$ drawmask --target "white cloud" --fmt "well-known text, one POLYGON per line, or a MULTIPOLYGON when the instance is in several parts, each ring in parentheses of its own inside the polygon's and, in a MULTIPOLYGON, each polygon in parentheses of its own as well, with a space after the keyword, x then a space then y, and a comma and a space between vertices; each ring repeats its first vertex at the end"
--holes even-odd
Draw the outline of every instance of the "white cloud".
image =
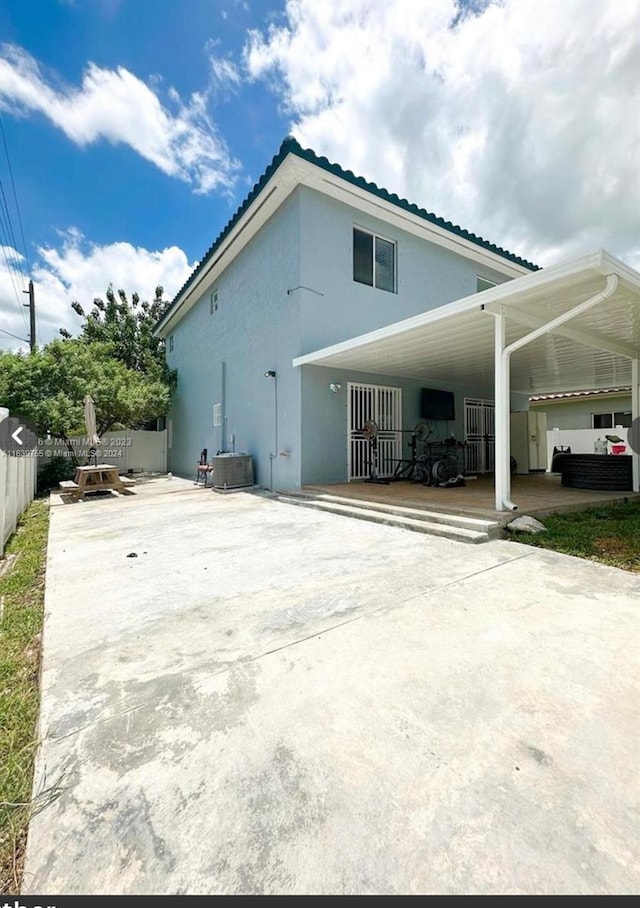
POLYGON ((242 72, 230 56, 219 53, 221 43, 219 39, 211 38, 205 44, 204 49, 208 56, 210 72, 209 81, 209 89, 211 93, 225 94, 238 89, 243 81, 242 72))
POLYGON ((640 7, 636 0, 496 0, 464 5, 447 0, 287 0, 285 24, 250 34, 243 59, 251 77, 269 79, 292 120, 292 131, 304 145, 496 243, 545 265, 603 245, 635 266, 640 265, 638 214, 640 207, 640 85, 638 77, 640 7))
POLYGON ((26 293, 28 286, 27 270, 24 256, 11 246, 0 246, 0 349, 28 349, 29 322, 28 311, 24 306, 29 303, 26 293))
MULTIPOLYGON (((59 328, 64 327, 72 333, 79 331, 81 320, 71 309, 71 303, 78 300, 86 310, 91 308, 93 299, 104 294, 110 282, 116 289, 123 288, 130 294, 136 290, 142 299, 152 299, 156 286, 163 285, 165 299, 171 299, 189 275, 193 267, 183 250, 175 246, 152 252, 123 241, 102 246, 87 242, 80 232, 72 228, 62 234, 60 247, 39 247, 37 259, 33 264, 33 276, 36 298, 38 344, 44 344, 59 335, 59 328)), ((22 338, 29 337, 3 255, 0 259, 0 327, 22 338)), ((0 332, 0 349, 13 349, 27 346, 0 332)), ((9 255, 20 257, 14 250, 8 250, 9 255)))
POLYGON ((48 79, 36 60, 20 47, 5 44, 0 47, 0 108, 16 114, 41 113, 78 145, 85 146, 101 139, 127 145, 166 174, 192 184, 196 192, 205 193, 217 188, 228 189, 233 185, 240 164, 230 156, 229 150, 207 111, 207 94, 194 92, 185 102, 174 89, 167 93, 173 112, 161 102, 159 95, 134 74, 122 67, 112 70, 88 63, 79 88, 62 84, 53 73, 48 79))
POLYGON ((212 54, 210 57, 211 75, 214 85, 222 87, 237 87, 241 81, 240 71, 230 58, 219 57, 212 54))

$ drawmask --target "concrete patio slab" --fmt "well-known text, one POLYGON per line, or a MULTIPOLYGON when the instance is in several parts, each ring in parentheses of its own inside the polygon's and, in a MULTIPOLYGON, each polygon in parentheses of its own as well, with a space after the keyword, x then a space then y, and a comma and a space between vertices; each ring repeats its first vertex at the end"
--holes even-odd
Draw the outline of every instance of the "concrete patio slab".
POLYGON ((630 893, 638 890, 638 609, 640 577, 503 540, 476 547, 287 505, 245 492, 223 497, 176 478, 138 486, 135 496, 53 507, 48 559, 40 748, 35 791, 51 790, 52 802, 31 821, 24 893, 630 893))
MULTIPOLYGON (((465 486, 443 488, 402 481, 381 485, 358 482, 306 486, 305 490, 380 504, 401 505, 454 514, 472 516, 499 521, 503 526, 513 519, 513 511, 495 511, 495 491, 493 475, 467 477, 465 486)), ((576 512, 595 507, 604 507, 632 500, 640 500, 640 494, 629 491, 625 492, 599 491, 564 487, 558 474, 536 473, 528 475, 512 475, 512 496, 520 512, 542 518, 550 514, 576 512)))

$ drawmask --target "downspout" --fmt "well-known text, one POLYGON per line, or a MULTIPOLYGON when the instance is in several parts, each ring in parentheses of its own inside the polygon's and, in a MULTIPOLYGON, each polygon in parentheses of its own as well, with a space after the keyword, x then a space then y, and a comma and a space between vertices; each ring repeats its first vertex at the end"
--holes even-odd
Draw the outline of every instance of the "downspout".
MULTIPOLYGON (((502 349, 499 367, 499 375, 496 375, 496 382, 501 381, 501 404, 504 409, 501 415, 505 436, 508 441, 506 454, 501 463, 502 475, 500 479, 500 486, 503 491, 501 504, 504 509, 512 511, 517 510, 517 506, 511 500, 510 450, 509 427, 510 369, 510 360, 513 353, 563 324, 580 315, 611 296, 618 287, 618 277, 615 273, 607 275, 605 288, 582 303, 565 312, 516 341, 502 349)), ((498 318, 508 317, 508 313, 502 307, 500 312, 491 312, 498 318)))
POLYGON ((226 396, 226 364, 223 360, 221 363, 221 430, 220 439, 220 448, 222 452, 227 452, 227 419, 226 396))
POLYGON ((278 387, 277 383, 278 379, 277 372, 273 370, 269 373, 265 373, 265 376, 273 377, 274 383, 274 451, 269 454, 269 489, 273 492, 273 465, 274 461, 278 456, 278 387))

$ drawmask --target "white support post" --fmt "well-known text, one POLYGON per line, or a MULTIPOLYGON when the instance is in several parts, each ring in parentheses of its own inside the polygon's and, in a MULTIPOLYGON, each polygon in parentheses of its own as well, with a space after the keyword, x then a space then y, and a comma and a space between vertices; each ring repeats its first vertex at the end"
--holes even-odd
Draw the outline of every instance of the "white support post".
MULTIPOLYGON (((605 288, 581 303, 546 323, 540 325, 523 337, 505 347, 505 319, 509 312, 503 305, 488 310, 496 318, 495 331, 495 413, 496 423, 495 446, 495 476, 496 510, 517 510, 517 506, 511 501, 510 444, 510 361, 513 353, 542 336, 548 334, 607 299, 615 292, 618 286, 618 275, 609 273, 606 278, 605 288)), ((636 378, 634 388, 638 394, 637 368, 636 359, 636 378)))
POLYGON ((495 461, 494 474, 496 510, 505 510, 505 504, 510 498, 510 372, 510 359, 504 356, 505 346, 505 319, 504 308, 500 307, 498 311, 492 313, 495 318, 494 352, 495 358, 494 370, 495 374, 495 461))
POLYGON ((636 358, 632 360, 632 401, 631 405, 632 425, 634 432, 634 444, 635 450, 632 449, 632 471, 633 479, 632 486, 634 492, 640 492, 640 427, 639 423, 640 419, 640 360, 636 358))

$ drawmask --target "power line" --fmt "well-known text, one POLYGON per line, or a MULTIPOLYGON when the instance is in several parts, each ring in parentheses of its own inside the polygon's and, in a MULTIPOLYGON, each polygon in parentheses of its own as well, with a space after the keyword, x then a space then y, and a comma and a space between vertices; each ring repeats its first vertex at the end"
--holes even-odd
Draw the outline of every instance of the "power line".
POLYGON ((5 236, 5 226, 0 217, 0 232, 2 233, 2 237, 0 237, 0 243, 2 246, 2 252, 10 279, 19 305, 22 306, 21 297, 20 295, 21 289, 16 282, 15 266, 7 254, 7 248, 11 248, 10 242, 8 242, 5 236))
POLYGON ((22 264, 22 257, 18 250, 10 214, 1 178, 0 179, 0 217, 4 214, 4 221, 3 226, 8 240, 7 244, 11 246, 16 253, 16 257, 13 258, 14 264, 14 271, 19 274, 19 278, 24 287, 28 280, 22 264))
POLYGON ((21 289, 17 284, 15 272, 15 267, 9 259, 6 248, 12 246, 6 233, 6 228, 2 215, 1 205, 0 207, 0 243, 4 260, 6 265, 8 275, 11 282, 18 307, 19 307, 25 328, 27 328, 26 316, 24 310, 24 305, 22 301, 21 289))
POLYGON ((7 203, 2 179, 0 177, 0 196, 2 204, 1 210, 4 215, 6 223, 8 226, 9 237, 12 247, 17 251, 18 251, 10 215, 7 203))
POLYGON ((2 120, 0 116, 0 132, 2 136, 8 167, 13 193, 16 209, 25 258, 29 276, 31 276, 31 266, 28 254, 19 204, 10 159, 6 137, 2 120))
MULTIPOLYGON (((24 304, 22 302, 22 294, 28 292, 23 289, 29 280, 23 264, 23 257, 19 251, 13 227, 12 218, 2 181, 0 178, 0 231, 2 235, 3 255, 7 269, 21 313, 25 329, 28 330, 24 304), (9 257, 7 254, 6 247, 11 247, 15 253, 9 257)), ((12 186, 15 205, 23 243, 24 260, 25 261, 30 275, 31 268, 28 256, 22 221, 4 127, 0 117, 0 127, 8 169, 12 186)))
POLYGON ((29 343, 30 342, 26 339, 13 334, 10 332, 0 328, 0 333, 2 333, 25 343, 29 343))

